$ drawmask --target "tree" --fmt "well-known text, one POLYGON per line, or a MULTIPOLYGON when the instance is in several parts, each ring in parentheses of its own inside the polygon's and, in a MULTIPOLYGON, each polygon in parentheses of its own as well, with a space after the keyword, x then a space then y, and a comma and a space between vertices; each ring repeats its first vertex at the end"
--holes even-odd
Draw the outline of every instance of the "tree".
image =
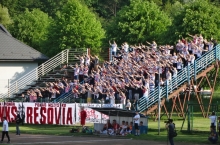
POLYGON ((93 9, 94 12, 98 13, 99 16, 105 18, 107 20, 117 16, 117 12, 124 6, 129 4, 129 0, 103 0, 105 1, 101 0, 80 0, 83 2, 89 7, 93 9))
POLYGON ((56 13, 62 9, 63 5, 64 5, 66 4, 68 0, 39 0, 41 4, 39 8, 53 18, 56 17, 56 13))
POLYGON ((162 37, 161 39, 162 34, 166 31, 168 26, 171 25, 171 21, 167 15, 159 9, 159 7, 153 2, 146 1, 142 0, 131 0, 129 6, 126 6, 122 8, 115 20, 110 26, 108 30, 108 36, 111 38, 115 38, 118 42, 122 42, 127 41, 131 43, 135 43, 155 40, 158 42, 162 42, 162 37))
POLYGON ((42 52, 43 51, 42 48, 43 42, 47 40, 49 27, 51 26, 52 20, 47 14, 38 9, 33 9, 33 11, 30 11, 26 9, 27 10, 14 18, 14 24, 10 28, 12 35, 19 40, 20 40, 32 47, 42 52))
POLYGON ((8 10, 5 6, 4 8, 0 3, 0 24, 2 24, 6 27, 8 27, 11 23, 12 25, 12 21, 8 12, 8 10))
POLYGON ((0 4, 4 7, 10 8, 8 11, 10 16, 13 17, 13 13, 14 15, 16 11, 16 7, 18 2, 17 0, 0 0, 0 4))
POLYGON ((62 9, 57 15, 53 24, 53 27, 51 27, 49 40, 45 45, 50 47, 49 54, 51 56, 59 52, 64 49, 75 48, 90 48, 94 51, 98 51, 97 47, 98 49, 101 45, 103 37, 104 39, 105 32, 102 28, 100 21, 98 21, 96 17, 87 7, 88 6, 83 5, 78 1, 72 0, 68 0, 68 2, 64 5, 62 9))
POLYGON ((189 34, 201 34, 206 38, 211 38, 211 37, 220 39, 220 24, 219 17, 220 13, 219 8, 218 8, 207 1, 205 0, 194 0, 196 1, 186 3, 183 8, 176 12, 173 18, 173 25, 170 30, 173 36, 173 40, 178 39, 182 37, 186 37, 188 33, 189 34))

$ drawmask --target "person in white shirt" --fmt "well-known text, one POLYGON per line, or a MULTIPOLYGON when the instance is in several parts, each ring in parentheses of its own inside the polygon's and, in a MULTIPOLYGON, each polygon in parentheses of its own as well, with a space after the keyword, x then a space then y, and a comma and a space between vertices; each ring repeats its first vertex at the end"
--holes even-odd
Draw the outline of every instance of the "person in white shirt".
POLYGON ((117 45, 115 41, 113 41, 112 45, 110 41, 109 42, 109 43, 111 47, 112 51, 112 55, 115 56, 116 56, 117 49, 117 45))
POLYGON ((134 117, 134 122, 135 132, 135 136, 139 135, 138 136, 140 135, 139 126, 140 120, 140 116, 138 111, 136 111, 136 115, 134 117))
POLYGON ((217 117, 215 114, 214 110, 210 116, 209 115, 210 123, 211 128, 212 127, 216 127, 217 117))
POLYGON ((123 46, 124 52, 127 53, 128 53, 129 46, 126 41, 123 46))
POLYGON ((8 143, 10 143, 10 138, 8 134, 9 129, 8 128, 8 120, 7 122, 6 117, 3 117, 3 126, 2 135, 1 144, 3 142, 5 134, 7 136, 8 140, 7 144, 8 143))
POLYGON ((129 99, 128 98, 126 106, 127 110, 131 110, 131 103, 129 99))

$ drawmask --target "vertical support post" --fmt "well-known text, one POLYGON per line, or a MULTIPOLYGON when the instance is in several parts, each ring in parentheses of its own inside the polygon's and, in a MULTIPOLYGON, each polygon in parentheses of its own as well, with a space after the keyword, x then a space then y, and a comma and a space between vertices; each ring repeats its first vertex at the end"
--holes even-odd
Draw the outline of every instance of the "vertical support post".
POLYGON ((64 57, 63 58, 64 54, 63 56, 63 50, 61 53, 61 63, 63 63, 64 57))
POLYGON ((189 70, 190 72, 189 67, 189 65, 187 65, 187 80, 189 85, 190 83, 190 75, 189 70))
POLYGON ((112 48, 109 48, 109 54, 110 58, 109 58, 111 62, 112 60, 112 48))
POLYGON ((158 91, 158 135, 160 135, 160 118, 161 108, 161 104, 160 91, 160 66, 158 69, 158 75, 159 73, 158 80, 159 78, 158 91))
POLYGON ((193 131, 193 105, 191 105, 191 131, 193 131))
POLYGON ((23 101, 24 98, 22 98, 22 110, 21 114, 22 120, 22 125, 24 125, 24 120, 25 122, 24 117, 24 107, 23 103, 24 99, 23 101))
POLYGON ((197 68, 196 63, 196 59, 194 62, 194 80, 195 84, 197 84, 196 81, 197 68))
POLYGON ((17 80, 16 83, 16 94, 18 91, 17 80))
POLYGON ((213 49, 215 49, 214 52, 215 60, 219 59, 218 58, 217 53, 218 46, 217 46, 213 49))
POLYGON ((189 133, 190 131, 190 127, 191 129, 190 124, 190 118, 191 112, 190 108, 191 110, 189 103, 188 106, 188 124, 187 129, 189 133))
POLYGON ((68 53, 66 55, 67 57, 66 62, 68 66, 69 58, 69 50, 68 48, 66 53, 68 53))
POLYGON ((167 79, 166 81, 166 97, 168 100, 168 84, 169 86, 167 79))
POLYGON ((44 72, 44 62, 42 65, 42 75, 46 74, 44 72))
MULTIPOLYGON (((10 79, 8 79, 8 99, 10 97, 10 79)), ((6 101, 4 100, 4 101, 6 101)), ((4 98, 5 99, 5 98, 4 98)))

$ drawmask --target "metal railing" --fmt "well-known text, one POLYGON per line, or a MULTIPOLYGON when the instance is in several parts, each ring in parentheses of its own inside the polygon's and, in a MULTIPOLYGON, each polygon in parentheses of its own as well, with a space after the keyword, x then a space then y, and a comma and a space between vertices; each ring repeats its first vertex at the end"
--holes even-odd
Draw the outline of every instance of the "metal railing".
POLYGON ((211 50, 212 51, 207 52, 199 58, 195 60, 194 64, 189 65, 185 67, 180 71, 178 73, 176 77, 174 76, 172 76, 172 80, 170 82, 166 81, 165 83, 166 83, 164 87, 157 87, 153 90, 155 91, 150 92, 149 96, 140 98, 139 103, 140 101, 140 109, 139 111, 141 112, 145 110, 156 103, 157 103, 159 98, 168 97, 171 92, 172 92, 178 87, 186 82, 188 82, 189 83, 191 78, 194 77, 194 79, 196 79, 196 75, 201 71, 205 69, 211 64, 217 60, 219 60, 220 58, 220 44, 211 50))
POLYGON ((87 54, 89 50, 82 48, 78 49, 68 49, 64 50, 50 59, 43 63, 39 66, 26 74, 15 81, 11 80, 10 81, 12 82, 8 83, 8 89, 7 93, 5 93, 1 94, 0 98, 14 97, 12 96, 16 95, 14 94, 21 93, 23 89, 28 89, 28 86, 26 85, 34 85, 35 83, 40 77, 45 75, 54 69, 62 64, 67 64, 70 62, 79 61, 73 56, 76 55, 80 55, 84 53, 87 54))

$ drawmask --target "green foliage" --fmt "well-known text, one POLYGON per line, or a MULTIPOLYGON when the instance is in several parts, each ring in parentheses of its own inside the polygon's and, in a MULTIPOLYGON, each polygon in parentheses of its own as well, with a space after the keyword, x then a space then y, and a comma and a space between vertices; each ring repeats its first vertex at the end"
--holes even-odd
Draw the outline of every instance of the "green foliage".
POLYGON ((220 13, 219 8, 218 8, 207 1, 205 0, 195 0, 197 1, 187 3, 185 4, 183 9, 179 9, 179 13, 178 11, 173 17, 173 27, 171 27, 170 32, 172 32, 173 36, 174 36, 172 39, 173 41, 178 39, 181 37, 186 37, 188 33, 191 34, 201 34, 206 38, 211 38, 211 37, 219 39, 220 37, 220 24, 219 17, 220 13))
POLYGON ((12 22, 12 21, 8 12, 8 10, 5 6, 4 8, 0 3, 0 24, 2 24, 6 27, 10 25, 12 22))
POLYGON ((22 13, 14 18, 14 23, 10 28, 11 31, 10 31, 14 37, 22 41, 32 47, 42 52, 42 45, 45 40, 47 40, 48 32, 48 28, 50 27, 52 20, 47 14, 43 12, 38 9, 33 9, 33 11, 26 10, 24 13, 22 13))
POLYGON ((119 10, 121 10, 122 6, 123 8, 124 6, 129 4, 129 0, 80 0, 84 3, 89 7, 93 9, 94 12, 98 13, 99 16, 105 18, 106 20, 110 20, 112 17, 116 17, 119 10))
POLYGON ((16 8, 18 4, 18 1, 16 0, 0 0, 0 4, 4 7, 10 8, 8 11, 11 17, 12 16, 13 17, 16 13, 16 8))
POLYGON ((154 2, 150 2, 141 0, 133 0, 129 1, 131 2, 129 6, 125 6, 118 14, 113 24, 111 24, 109 29, 108 34, 111 38, 115 38, 117 42, 122 42, 127 41, 134 44, 135 43, 155 40, 158 42, 162 42, 162 34, 166 31, 168 26, 171 25, 171 21, 169 17, 163 12, 160 9, 154 2))
POLYGON ((95 15, 84 5, 83 6, 80 2, 73 0, 69 0, 63 7, 61 11, 57 13, 57 17, 56 17, 52 27, 51 27, 49 40, 46 45, 50 47, 50 50, 45 50, 50 53, 48 54, 51 56, 58 53, 59 52, 64 49, 71 48, 90 48, 94 51, 98 51, 98 49, 101 45, 102 39, 104 38, 105 32, 102 28, 101 24, 97 19, 95 15))
POLYGON ((39 0, 41 4, 39 8, 53 18, 56 17, 56 13, 62 9, 63 5, 67 3, 68 0, 39 0))

